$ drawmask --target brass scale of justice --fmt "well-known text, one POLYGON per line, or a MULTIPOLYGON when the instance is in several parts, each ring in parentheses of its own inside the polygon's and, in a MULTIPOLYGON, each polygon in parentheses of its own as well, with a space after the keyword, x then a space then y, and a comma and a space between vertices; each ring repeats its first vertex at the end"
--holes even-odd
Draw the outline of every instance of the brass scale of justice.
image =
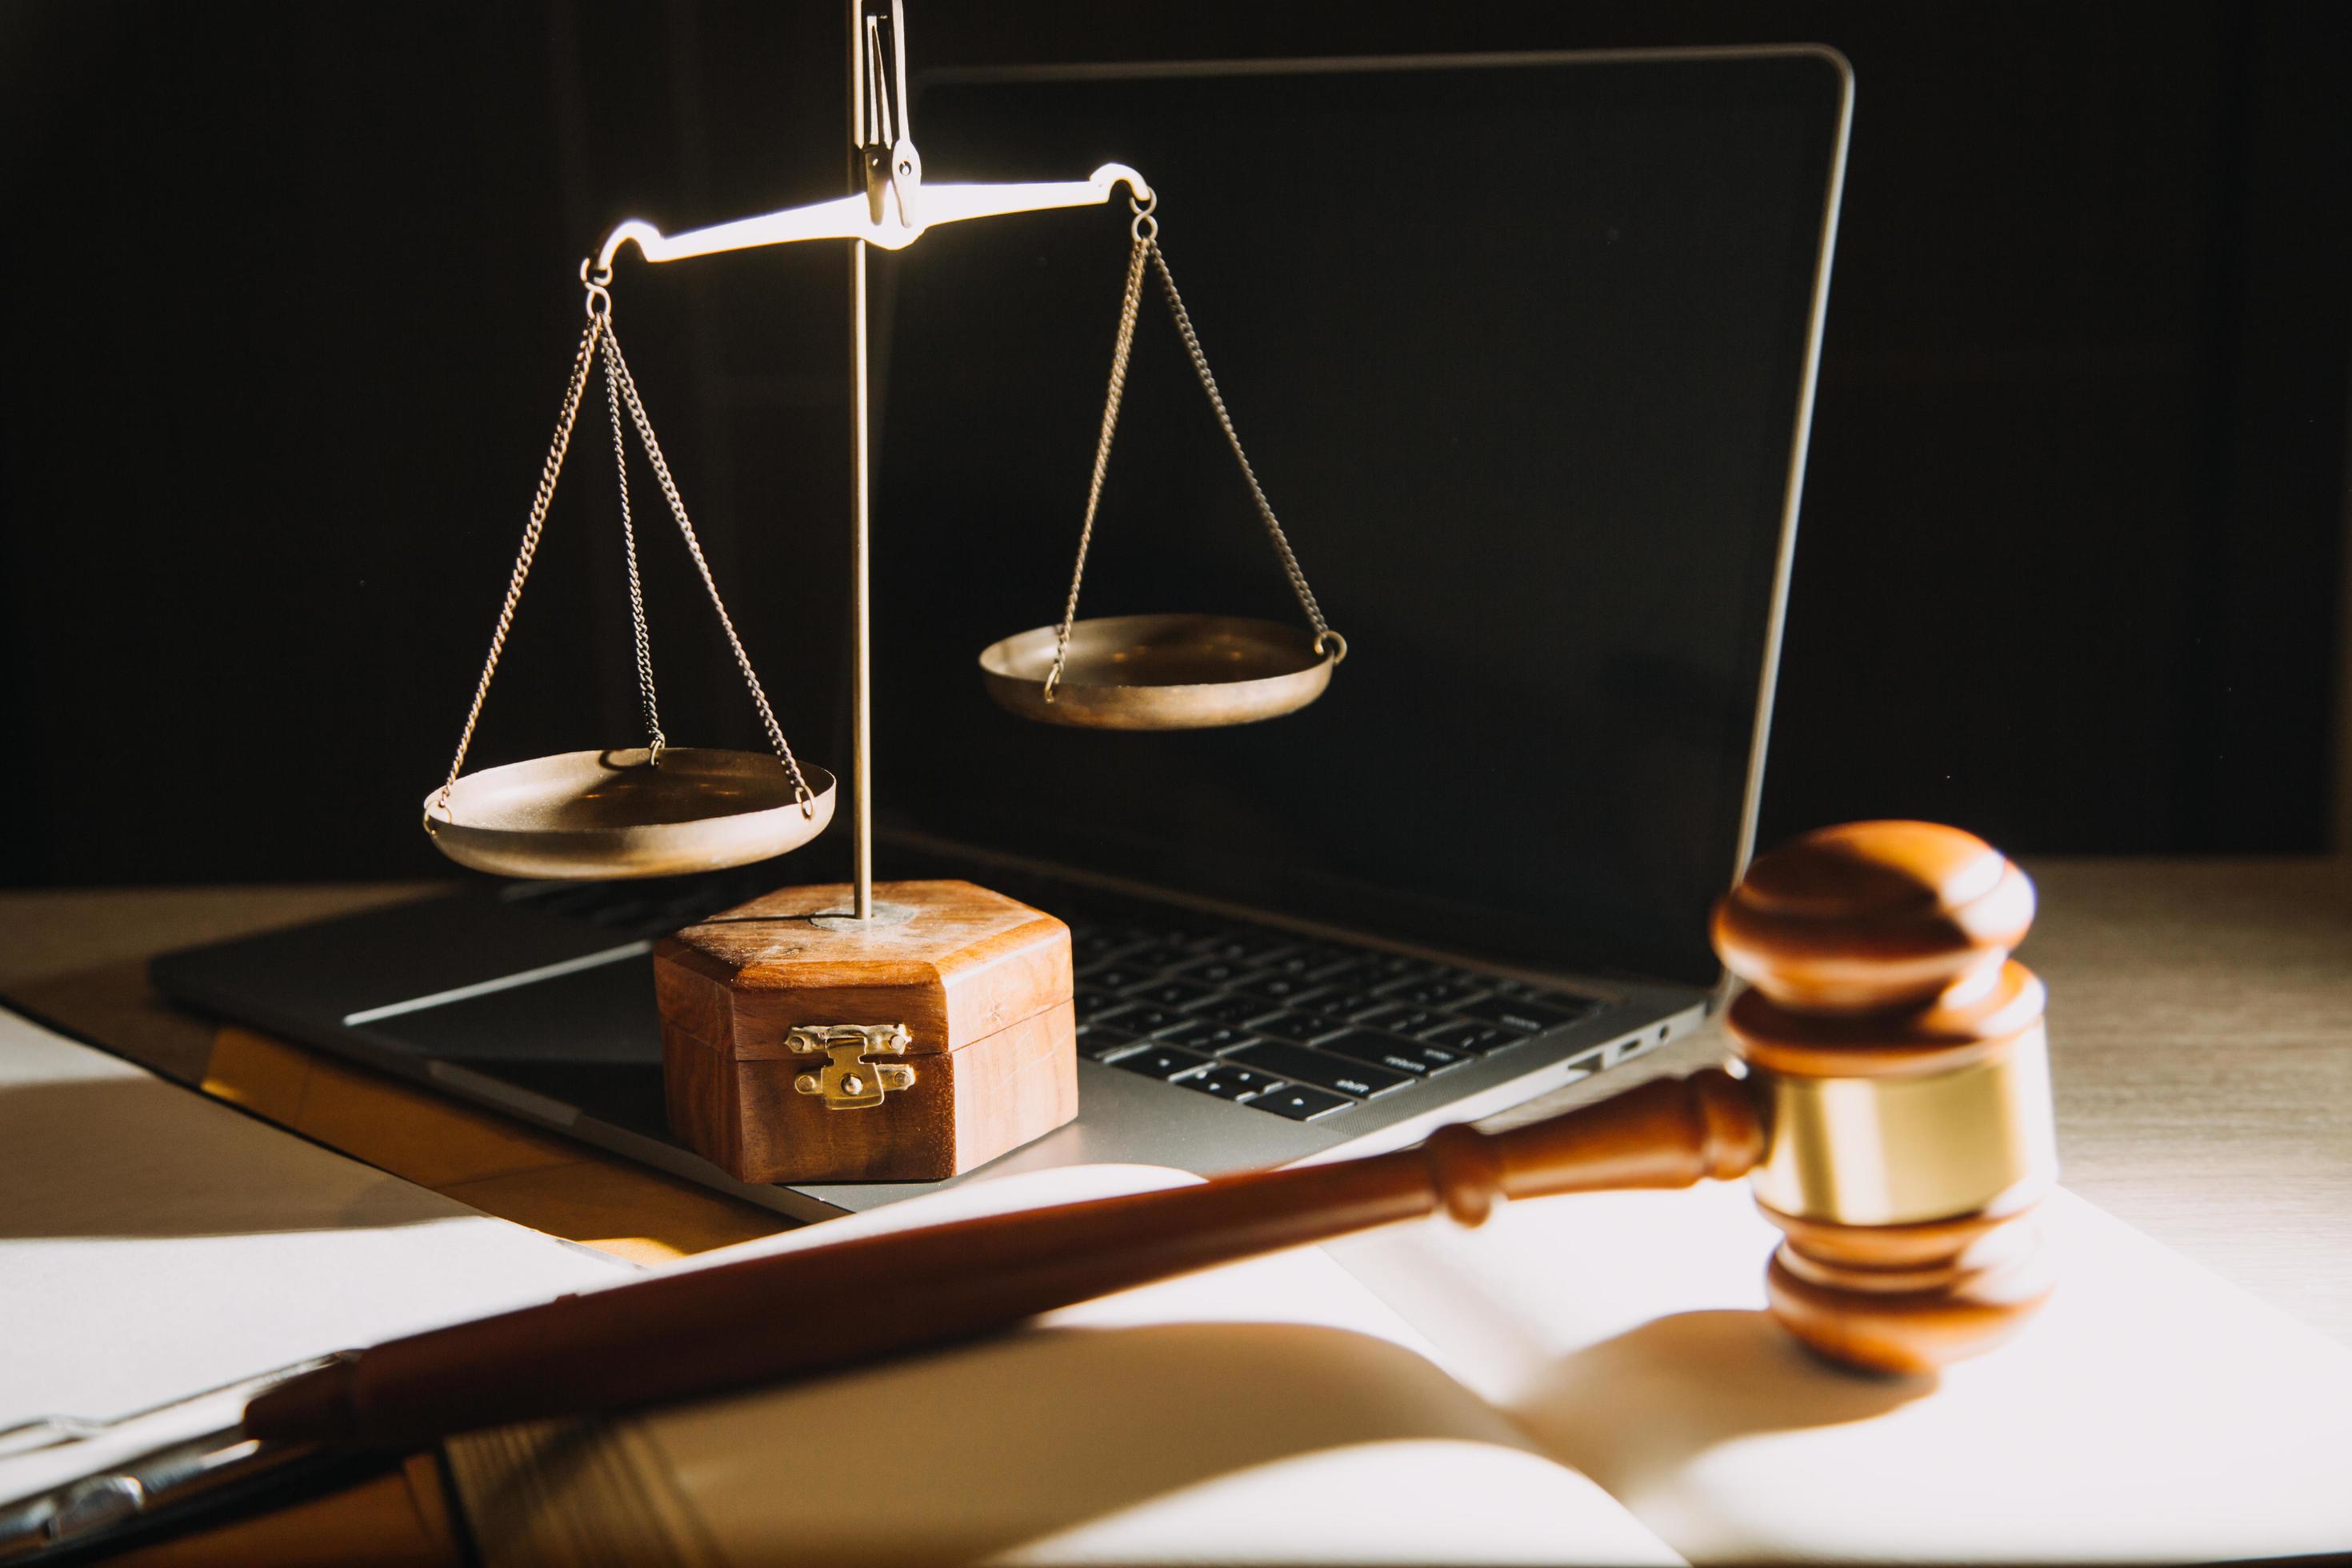
POLYGON ((985 687, 1010 711, 1043 722, 1119 731, 1184 730, 1252 722, 1293 711, 1320 697, 1348 646, 1328 624, 1246 456, 1158 242, 1157 195, 1136 169, 1106 163, 1084 182, 926 184, 908 121, 902 0, 850 0, 851 137, 862 193, 671 236, 635 218, 618 225, 580 268, 588 314, 517 560, 448 775, 425 804, 424 827, 441 852, 473 868, 519 878, 613 879, 662 876, 750 863, 802 847, 828 826, 836 805, 834 777, 793 755, 730 618, 627 365, 614 325, 611 287, 619 251, 633 244, 646 262, 663 262, 789 242, 844 238, 851 243, 853 426, 853 909, 841 912, 859 923, 873 919, 866 246, 903 250, 936 224, 1107 203, 1120 184, 1130 192, 1132 245, 1108 392, 1073 574, 1060 622, 1003 639, 980 656, 985 687), (1148 615, 1081 620, 1076 615, 1122 398, 1147 271, 1153 272, 1309 626, 1215 615, 1148 615), (575 752, 465 773, 465 762, 538 547, 591 374, 601 360, 619 481, 636 669, 648 739, 643 748, 575 752), (773 754, 667 745, 661 728, 628 489, 625 409, 648 459, 762 722, 773 754))

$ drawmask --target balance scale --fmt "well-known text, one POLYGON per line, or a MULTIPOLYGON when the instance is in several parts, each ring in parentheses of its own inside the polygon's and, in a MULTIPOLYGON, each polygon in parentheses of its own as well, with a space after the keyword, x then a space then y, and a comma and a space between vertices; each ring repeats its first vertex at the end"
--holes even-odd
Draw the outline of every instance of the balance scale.
POLYGON ((1104 203, 1127 187, 1132 243, 1100 432, 1068 591, 1060 622, 1004 638, 980 654, 984 688, 1008 710, 1038 722, 1122 731, 1194 729, 1265 721, 1318 700, 1348 648, 1328 623, 1244 451, 1158 240, 1157 195, 1136 169, 1108 163, 1081 182, 926 184, 908 121, 902 0, 851 0, 849 59, 853 192, 841 198, 667 236, 643 219, 621 222, 579 268, 587 314, 526 529, 447 777, 425 804, 424 826, 438 849, 465 866, 508 877, 585 879, 658 877, 745 864, 793 850, 826 829, 836 807, 833 775, 799 761, 783 735, 719 593, 622 350, 613 321, 614 269, 625 247, 654 264, 803 240, 850 242, 853 459, 851 526, 853 881, 845 888, 790 888, 667 940, 656 950, 670 1122, 680 1136, 743 1180, 865 1180, 951 1174, 1069 1120, 1076 1106, 1067 930, 1015 901, 964 883, 875 884, 872 874, 867 247, 906 249, 936 225, 1104 203), (1147 272, 1153 274, 1301 607, 1304 627, 1205 613, 1077 619, 1077 605, 1120 407, 1147 272), (465 762, 531 565, 592 374, 601 363, 616 463, 646 743, 464 772, 465 762), (660 724, 628 488, 627 429, 643 447, 765 729, 772 753, 668 746, 660 724), (909 1100, 931 1108, 901 1129, 809 1117, 813 1110, 869 1109, 909 1100))
POLYGON ((516 565, 448 777, 425 805, 425 828, 446 855, 476 868, 517 877, 607 878, 659 876, 745 863, 794 849, 824 829, 835 807, 832 775, 799 763, 782 735, 722 601, 614 332, 610 284, 625 246, 655 264, 802 240, 850 241, 853 411, 853 830, 856 919, 871 914, 870 614, 867 542, 870 482, 866 247, 907 248, 940 223, 1107 203, 1121 184, 1130 193, 1133 246, 1098 445, 1069 592, 1061 623, 1005 638, 981 654, 985 688, 1010 710, 1038 721, 1119 730, 1186 729, 1248 722, 1292 711, 1319 697, 1348 646, 1328 626, 1246 457, 1157 240, 1156 195, 1137 170, 1113 163, 1074 183, 925 184, 907 112, 902 0, 852 0, 850 67, 852 148, 860 190, 842 198, 668 236, 643 219, 623 221, 581 267, 588 317, 516 565), (1123 393, 1146 268, 1156 271, 1177 326, 1309 624, 1307 631, 1256 620, 1199 614, 1076 620, 1077 600, 1123 393), (602 357, 620 484, 639 681, 649 736, 644 748, 574 752, 465 775, 463 765, 544 524, 588 378, 602 357), (667 747, 659 725, 627 487, 624 407, 651 463, 769 735, 773 755, 667 747))

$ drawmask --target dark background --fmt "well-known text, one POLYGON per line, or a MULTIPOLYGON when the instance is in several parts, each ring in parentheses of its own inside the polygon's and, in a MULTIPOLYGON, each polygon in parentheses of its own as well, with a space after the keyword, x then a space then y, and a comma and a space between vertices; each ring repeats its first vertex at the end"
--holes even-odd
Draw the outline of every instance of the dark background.
MULTIPOLYGON (((414 823, 461 720, 578 326, 577 257, 621 214, 677 228, 836 194, 843 179, 843 8, 834 2, 203 6, 15 0, 0 8, 0 740, 13 753, 0 879, 20 883, 393 876, 441 868, 414 823)), ((1858 76, 1853 143, 1769 769, 1764 837, 1854 816, 1921 815, 1962 823, 2018 851, 2292 851, 2321 848, 2328 829, 2352 317, 2352 96, 2341 91, 2352 7, 2263 5, 1240 4, 1089 5, 916 0, 909 37, 916 66, 1806 40, 1841 47, 1858 76)), ((842 259, 828 247, 704 262, 627 298, 630 353, 710 548, 787 731, 819 757, 844 754, 839 595, 846 463, 842 259)), ((478 764, 630 734, 635 705, 614 553, 601 467, 580 468, 526 604, 499 691, 549 690, 548 700, 491 700, 478 764)), ((649 552, 671 734, 755 745, 757 733, 674 550, 649 552)), ((604 462, 602 407, 591 403, 574 464, 604 462)), ((1501 156, 1464 126, 1464 157, 1501 156)))

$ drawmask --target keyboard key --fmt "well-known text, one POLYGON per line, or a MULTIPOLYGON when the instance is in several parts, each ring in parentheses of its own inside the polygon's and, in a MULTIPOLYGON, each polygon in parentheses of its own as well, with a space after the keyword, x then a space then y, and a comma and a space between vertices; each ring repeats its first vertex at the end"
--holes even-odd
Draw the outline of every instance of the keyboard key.
POLYGON ((1458 1021, 1450 1016, 1424 1008, 1395 1005, 1361 1015, 1358 1022, 1402 1036, 1416 1037, 1458 1021))
POLYGON ((1258 1070, 1229 1064, 1220 1064, 1203 1071, 1179 1078, 1175 1081, 1183 1087, 1227 1100, 1244 1100, 1276 1087, 1280 1081, 1258 1070))
POLYGON ((1328 988, 1297 999, 1294 1005, 1304 1009, 1339 1018, 1347 1018, 1381 1005, 1384 999, 1367 992, 1339 988, 1328 988))
POLYGON ((1139 1035, 1153 1034, 1179 1024, 1190 1021, 1188 1017, 1153 1005, 1132 1003, 1099 1013, 1090 1021, 1113 1024, 1139 1035))
POLYGON ((1341 1021, 1327 1016, 1301 1013, 1281 1012, 1256 1020, 1248 1026, 1252 1032, 1297 1042, 1309 1041, 1345 1026, 1341 1021))
POLYGON ((1433 1030, 1426 1037, 1429 1041, 1448 1049, 1483 1054, 1520 1043, 1527 1037, 1525 1034, 1492 1024, 1460 1022, 1433 1030))
POLYGON ((1213 994, 1209 988, 1185 981, 1163 981, 1157 984, 1131 989, 1127 993, 1129 996, 1162 1007, 1174 1008, 1211 998, 1213 994))
POLYGON ((1246 935, 1232 931, 1223 931, 1200 938, 1191 944, 1191 952, 1197 958, 1211 958, 1235 960, 1248 956, 1255 950, 1246 935))
POLYGON ((1383 994, 1396 1002, 1427 1007, 1449 1007, 1480 993, 1481 988, 1461 980, 1440 977, 1423 977, 1393 984, 1384 989, 1383 994))
POLYGON ((1349 1107, 1356 1102, 1339 1095, 1313 1088, 1295 1084, 1257 1095, 1246 1102, 1255 1109, 1268 1110, 1296 1121, 1309 1121, 1349 1107))
POLYGON ((1263 972, 1234 982, 1237 987, 1271 1001, 1282 1002, 1319 988, 1303 973, 1278 972, 1263 972))
POLYGON ((1075 1015, 1080 1022, 1087 1021, 1119 1005, 1120 999, 1109 994, 1081 987, 1074 991, 1073 1000, 1075 1015))
POLYGON ((1594 998, 1552 988, 1536 982, 1511 978, 1488 976, 1482 979, 1491 991, 1540 1005, 1556 1007, 1572 1014, 1589 1014, 1600 1005, 1594 998))
POLYGON ((1273 1004, 1249 996, 1218 995, 1186 1009, 1191 1017, 1228 1025, 1237 1025, 1274 1009, 1273 1004))
POLYGON ((1359 1098, 1369 1098, 1397 1089, 1414 1080, 1411 1074, 1358 1062, 1286 1042, 1267 1041, 1236 1049, 1228 1058, 1259 1068, 1293 1084, 1307 1084, 1359 1098))
POLYGON ((1132 1047, 1138 1043, 1138 1037, 1127 1030, 1112 1026, 1090 1023, 1078 1026, 1076 1032, 1076 1047, 1081 1057, 1098 1061, 1106 1060, 1132 1047))
POLYGON ((1349 956, 1345 952, 1316 945, 1300 944, 1262 959, 1261 966, 1269 973, 1302 978, 1328 967, 1349 956))
POLYGON ((1250 972, 1251 966, 1237 959, 1213 957, 1184 965, 1175 973, 1185 980, 1212 985, 1223 985, 1250 972))
POLYGON ((1107 963, 1087 970, 1078 976, 1089 988, 1106 991, 1123 991, 1155 978, 1153 973, 1122 962, 1107 963))
POLYGON ((1318 1042, 1316 1048, 1418 1077, 1428 1076, 1462 1064, 1472 1058, 1463 1053, 1423 1042, 1407 1040, 1359 1027, 1318 1042))
POLYGON ((1236 1031, 1238 1038, 1219 1049, 1217 1055, 1230 1058, 1241 1049, 1255 1044, 1267 1043, 1268 1037, 1245 1027, 1236 1031))
POLYGON ((1186 962, 1195 955, 1179 942, 1160 942, 1120 955, 1122 963, 1144 971, 1156 973, 1186 962))
POLYGON ((1353 993, 1367 991, 1391 978, 1382 973, 1378 963, 1363 960, 1351 960, 1315 973, 1314 976, 1321 985, 1353 993))
POLYGON ((1169 1080, 1208 1065, 1210 1059, 1192 1053, 1151 1043, 1144 1048, 1116 1058, 1108 1065, 1148 1077, 1169 1080))
POLYGON ((1580 1003, 1581 999, 1555 994, 1555 1002, 1539 1003, 1515 996, 1498 995, 1457 1005, 1454 1010, 1464 1015, 1529 1034, 1569 1024, 1598 1009, 1598 1004, 1582 1003, 1580 1010, 1572 1011, 1555 1003, 1580 1003))
POLYGON ((1373 961, 1381 976, 1391 980, 1435 976, 1445 973, 1442 966, 1428 961, 1400 954, 1388 954, 1373 961))
POLYGON ((1249 1033, 1236 1027, 1202 1019, 1168 1031, 1162 1037, 1171 1044, 1210 1054, 1217 1054, 1253 1037, 1249 1033))

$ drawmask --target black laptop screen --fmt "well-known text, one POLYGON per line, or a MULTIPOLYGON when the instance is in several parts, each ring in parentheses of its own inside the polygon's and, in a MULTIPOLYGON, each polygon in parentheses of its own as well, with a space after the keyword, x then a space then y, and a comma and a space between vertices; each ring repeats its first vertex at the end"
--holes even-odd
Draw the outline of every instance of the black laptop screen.
MULTIPOLYGON (((985 644, 1059 616, 1087 492, 1129 247, 1127 203, 941 227, 876 268, 882 369, 875 531, 878 763, 886 819, 971 843, 1464 951, 1550 966, 1712 981, 1705 916, 1738 857, 1823 226, 1840 146, 1843 76, 1826 56, 1794 53, 1395 68, 945 80, 928 85, 912 117, 929 181, 1079 178, 1105 161, 1132 163, 1158 188, 1161 241, 1257 472, 1349 658, 1321 700, 1293 716, 1238 729, 1139 735, 1032 726, 990 704, 973 662, 985 644)), ((1304 620, 1157 291, 1147 294, 1081 614, 1195 610, 1304 620)))

